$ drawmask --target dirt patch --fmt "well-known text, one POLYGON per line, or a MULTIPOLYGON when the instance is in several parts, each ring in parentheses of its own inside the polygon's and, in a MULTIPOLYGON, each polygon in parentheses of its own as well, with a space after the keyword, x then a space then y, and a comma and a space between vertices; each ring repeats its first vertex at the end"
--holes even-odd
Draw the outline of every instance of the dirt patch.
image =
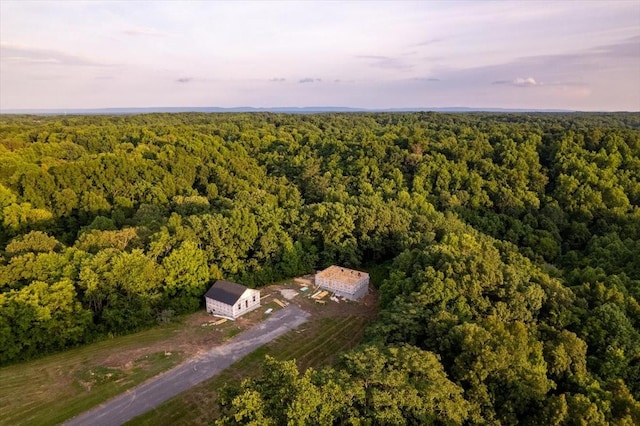
POLYGON ((181 319, 185 327, 177 330, 172 337, 145 347, 132 350, 126 350, 111 354, 100 364, 108 368, 125 369, 132 366, 132 361, 137 360, 154 353, 165 352, 181 353, 185 360, 222 343, 226 340, 264 320, 267 316, 264 312, 271 307, 274 312, 283 308, 273 300, 278 300, 285 303, 291 303, 310 313, 315 319, 338 317, 352 315, 372 317, 376 314, 377 294, 372 289, 364 298, 357 302, 340 300, 336 302, 327 297, 322 300, 327 303, 319 304, 309 297, 317 290, 312 286, 305 292, 299 292, 306 285, 292 281, 261 288, 261 307, 233 321, 228 321, 218 325, 210 325, 216 318, 202 310, 181 319))
POLYGON ((291 289, 284 289, 280 290, 280 292, 283 297, 288 300, 292 300, 294 298, 299 294, 297 290, 291 289))
POLYGON ((312 318, 326 318, 356 315, 356 316, 373 317, 377 311, 377 292, 370 288, 369 293, 364 297, 357 301, 352 301, 344 300, 340 298, 338 302, 332 301, 328 295, 322 299, 325 304, 319 304, 311 296, 319 290, 317 287, 309 287, 307 291, 301 292, 306 286, 293 281, 282 284, 274 285, 267 287, 271 292, 275 291, 280 293, 294 291, 299 295, 287 301, 293 304, 312 314, 312 318))

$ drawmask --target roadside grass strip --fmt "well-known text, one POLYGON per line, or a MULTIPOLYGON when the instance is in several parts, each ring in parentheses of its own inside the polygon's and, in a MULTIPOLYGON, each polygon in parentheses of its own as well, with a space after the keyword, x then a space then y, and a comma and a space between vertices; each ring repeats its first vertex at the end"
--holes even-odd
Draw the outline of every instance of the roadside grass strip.
POLYGON ((181 328, 182 324, 173 324, 130 335, 106 340, 39 359, 0 368, 0 425, 47 425, 56 424, 99 404, 178 364, 184 358, 181 352, 162 352, 150 354, 132 360, 123 366, 116 367, 108 365, 107 358, 115 352, 142 349, 158 341, 164 340, 181 328))

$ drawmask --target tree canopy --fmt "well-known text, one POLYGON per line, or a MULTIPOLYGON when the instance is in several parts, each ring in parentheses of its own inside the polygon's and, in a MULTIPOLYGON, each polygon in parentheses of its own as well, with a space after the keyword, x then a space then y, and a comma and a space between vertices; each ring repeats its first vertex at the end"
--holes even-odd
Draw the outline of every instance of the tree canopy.
POLYGON ((125 116, 0 116, 0 363, 16 362, 116 334, 131 332, 197 309, 211 280, 224 277, 255 287, 337 263, 351 267, 386 266, 387 278, 377 284, 381 312, 367 331, 362 346, 344 355, 335 367, 299 371, 294 361, 265 360, 264 374, 224 393, 220 424, 620 424, 640 424, 640 117, 637 113, 595 114, 495 114, 379 113, 294 115, 260 113, 252 114, 156 114, 125 116))

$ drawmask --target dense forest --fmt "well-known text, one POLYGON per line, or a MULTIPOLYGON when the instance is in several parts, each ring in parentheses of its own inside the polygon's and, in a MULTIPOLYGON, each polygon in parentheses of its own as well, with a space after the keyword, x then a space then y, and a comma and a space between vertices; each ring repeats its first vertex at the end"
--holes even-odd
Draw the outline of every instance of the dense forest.
POLYGON ((386 264, 387 278, 378 284, 380 311, 360 347, 344 355, 337 366, 299 371, 295 363, 266 359, 263 375, 223 392, 219 424, 290 425, 317 424, 640 424, 640 114, 339 114, 291 115, 261 114, 158 114, 127 116, 1 116, 0 126, 0 363, 16 362, 109 336, 134 331, 198 309, 210 280, 224 277, 255 287, 336 263, 359 268, 386 264))

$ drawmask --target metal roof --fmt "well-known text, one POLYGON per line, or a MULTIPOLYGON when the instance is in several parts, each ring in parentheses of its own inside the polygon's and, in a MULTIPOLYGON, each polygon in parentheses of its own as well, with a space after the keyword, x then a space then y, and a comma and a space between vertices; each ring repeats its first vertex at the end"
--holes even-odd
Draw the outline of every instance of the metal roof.
POLYGON ((239 284, 224 280, 217 280, 211 288, 206 292, 205 297, 222 302, 228 305, 234 305, 247 289, 248 288, 239 284))

